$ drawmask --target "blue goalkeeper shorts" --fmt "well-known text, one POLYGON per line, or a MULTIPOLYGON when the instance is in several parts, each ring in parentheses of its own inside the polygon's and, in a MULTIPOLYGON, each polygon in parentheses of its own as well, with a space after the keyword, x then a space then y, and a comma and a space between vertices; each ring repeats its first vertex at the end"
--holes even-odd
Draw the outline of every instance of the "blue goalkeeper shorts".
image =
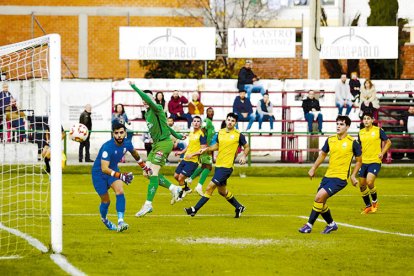
POLYGON ((109 188, 111 187, 112 183, 119 179, 109 175, 107 175, 101 172, 96 172, 92 171, 92 180, 94 187, 99 196, 106 194, 109 188))

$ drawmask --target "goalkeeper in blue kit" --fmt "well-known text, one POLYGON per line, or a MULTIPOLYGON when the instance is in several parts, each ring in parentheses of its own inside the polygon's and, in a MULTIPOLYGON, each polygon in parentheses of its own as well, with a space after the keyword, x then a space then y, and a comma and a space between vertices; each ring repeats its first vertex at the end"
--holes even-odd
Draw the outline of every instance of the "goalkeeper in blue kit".
POLYGON ((124 217, 126 202, 123 187, 123 183, 129 184, 133 181, 133 176, 132 172, 122 173, 119 171, 118 164, 126 152, 129 151, 139 165, 147 174, 151 175, 151 170, 140 157, 138 153, 134 148, 130 140, 125 139, 126 135, 126 127, 122 124, 115 124, 112 129, 113 133, 113 138, 102 145, 92 168, 92 179, 94 187, 101 199, 101 203, 99 208, 102 221, 109 230, 114 230, 120 232, 127 230, 130 226, 124 221, 124 217), (107 217, 108 210, 110 203, 110 198, 108 192, 109 188, 113 189, 116 195, 116 209, 118 217, 118 225, 113 224, 107 217))

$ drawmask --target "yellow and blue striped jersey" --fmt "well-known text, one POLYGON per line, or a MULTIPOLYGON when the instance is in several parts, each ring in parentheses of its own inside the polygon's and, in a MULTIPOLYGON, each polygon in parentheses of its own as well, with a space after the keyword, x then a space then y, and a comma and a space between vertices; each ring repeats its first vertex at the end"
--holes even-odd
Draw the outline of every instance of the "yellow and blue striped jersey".
MULTIPOLYGON (((195 153, 200 151, 201 147, 201 145, 207 145, 207 139, 202 130, 201 129, 194 132, 190 132, 189 137, 188 135, 189 140, 189 144, 187 148, 186 154, 190 154, 195 153)), ((190 158, 184 158, 185 161, 188 161, 197 163, 198 161, 198 157, 197 155, 190 158)))
POLYGON ((325 175, 325 177, 333 178, 337 178, 345 180, 349 177, 350 173, 350 168, 353 156, 361 157, 361 148, 358 142, 348 134, 344 139, 339 139, 337 135, 328 138, 322 148, 322 151, 330 154, 329 165, 325 175))
POLYGON ((362 161, 364 164, 377 163, 381 163, 382 161, 378 156, 381 152, 382 148, 381 144, 383 140, 384 141, 388 140, 388 138, 384 131, 380 128, 376 126, 372 126, 368 131, 366 128, 360 130, 358 135, 358 139, 361 145, 362 151, 362 161))
POLYGON ((217 142, 219 147, 218 151, 218 155, 216 161, 216 167, 232 168, 236 157, 238 152, 239 145, 243 146, 247 143, 245 137, 242 133, 236 129, 227 132, 226 127, 218 132, 217 142))

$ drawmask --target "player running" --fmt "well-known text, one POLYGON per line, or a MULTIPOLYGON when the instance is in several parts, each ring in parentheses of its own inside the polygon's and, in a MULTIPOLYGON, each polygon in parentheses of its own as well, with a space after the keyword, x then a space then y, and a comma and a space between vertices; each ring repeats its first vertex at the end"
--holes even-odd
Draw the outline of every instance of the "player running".
POLYGON ((151 169, 143 162, 138 153, 134 148, 130 140, 126 140, 126 129, 124 125, 117 123, 112 128, 113 134, 113 138, 102 145, 92 168, 92 179, 94 187, 101 199, 100 209, 101 219, 102 221, 109 230, 114 230, 120 232, 128 229, 129 225, 124 221, 124 217, 126 202, 123 187, 123 183, 130 184, 133 179, 133 175, 132 172, 126 173, 120 173, 119 171, 118 164, 126 152, 128 150, 140 166, 146 173, 151 174, 151 169), (118 218, 118 226, 109 221, 107 217, 108 210, 110 203, 110 198, 108 192, 109 187, 113 189, 116 195, 116 207, 118 218))
POLYGON ((299 229, 299 233, 310 233, 314 223, 320 213, 323 218, 328 224, 322 233, 327 234, 338 229, 337 225, 334 221, 328 206, 326 203, 328 199, 347 186, 347 179, 349 176, 351 161, 355 155, 356 163, 351 176, 352 183, 355 187, 358 182, 356 175, 362 164, 361 149, 357 141, 347 133, 351 123, 351 121, 348 116, 339 115, 336 119, 337 134, 328 138, 325 143, 319 156, 308 173, 311 179, 314 177, 317 169, 330 152, 330 155, 328 168, 321 182, 314 200, 313 207, 307 223, 299 229))
POLYGON ((181 151, 177 152, 176 151, 176 155, 180 155, 185 153, 184 159, 180 162, 175 171, 174 177, 179 183, 179 184, 183 190, 182 198, 187 194, 191 193, 191 190, 185 182, 185 178, 191 176, 198 166, 199 153, 200 149, 207 148, 207 141, 206 137, 201 129, 201 117, 197 116, 194 116, 192 124, 193 128, 193 131, 189 133, 188 137, 189 139, 189 143, 187 147, 181 151))
POLYGON ((159 185, 169 189, 172 194, 171 204, 173 204, 177 201, 181 200, 182 190, 181 188, 173 184, 162 175, 160 173, 160 169, 164 166, 169 154, 173 148, 173 143, 170 137, 171 134, 178 139, 184 140, 187 137, 176 132, 167 125, 167 119, 162 106, 154 102, 152 92, 149 90, 142 91, 135 86, 134 82, 130 81, 129 83, 142 99, 147 110, 145 114, 148 130, 153 140, 152 149, 147 158, 147 165, 152 169, 152 175, 148 177, 150 181, 148 187, 147 198, 140 211, 136 213, 136 217, 141 217, 153 211, 152 203, 159 185))
POLYGON ((245 164, 247 156, 250 150, 250 148, 246 141, 245 137, 239 130, 235 129, 238 117, 236 113, 228 113, 226 119, 226 128, 220 130, 218 136, 216 145, 214 145, 200 150, 200 154, 212 152, 218 150, 218 154, 216 162, 216 166, 214 175, 211 181, 207 187, 205 193, 194 207, 185 208, 185 212, 190 216, 194 216, 198 211, 210 198, 217 187, 219 194, 226 198, 227 201, 235 207, 235 218, 239 218, 246 207, 239 203, 230 191, 228 191, 226 187, 228 178, 232 175, 234 162, 237 155, 239 145, 243 146, 244 150, 242 155, 239 160, 240 165, 245 164))
MULTIPOLYGON (((212 154, 204 153, 200 155, 200 159, 201 167, 198 167, 189 178, 184 181, 188 184, 192 183, 192 180, 201 174, 200 178, 195 190, 200 196, 203 196, 203 190, 202 186, 203 186, 208 176, 212 169, 213 160, 212 158, 212 154)), ((207 116, 204 120, 204 124, 203 128, 202 128, 207 138, 207 146, 211 146, 213 138, 215 134, 215 129, 212 121, 214 116, 214 110, 211 106, 206 110, 207 116)))
POLYGON ((377 191, 374 182, 381 168, 382 159, 391 146, 392 143, 383 130, 383 129, 373 125, 374 118, 372 113, 363 113, 363 123, 365 127, 361 129, 358 135, 358 139, 361 145, 362 151, 362 166, 359 173, 359 184, 363 200, 366 206, 361 214, 373 213, 377 211, 378 205, 377 191))

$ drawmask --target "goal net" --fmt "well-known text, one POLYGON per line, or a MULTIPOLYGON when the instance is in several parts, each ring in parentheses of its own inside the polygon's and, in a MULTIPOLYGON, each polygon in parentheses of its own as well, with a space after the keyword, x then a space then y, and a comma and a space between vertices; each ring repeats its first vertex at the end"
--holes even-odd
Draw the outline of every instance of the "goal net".
POLYGON ((7 258, 20 257, 30 254, 52 251, 60 253, 62 249, 62 220, 61 163, 62 157, 60 113, 60 98, 59 91, 61 74, 60 35, 49 35, 43 37, 5 46, 0 47, 0 162, 0 258, 7 258), (46 170, 45 160, 49 156, 51 170, 46 170))

